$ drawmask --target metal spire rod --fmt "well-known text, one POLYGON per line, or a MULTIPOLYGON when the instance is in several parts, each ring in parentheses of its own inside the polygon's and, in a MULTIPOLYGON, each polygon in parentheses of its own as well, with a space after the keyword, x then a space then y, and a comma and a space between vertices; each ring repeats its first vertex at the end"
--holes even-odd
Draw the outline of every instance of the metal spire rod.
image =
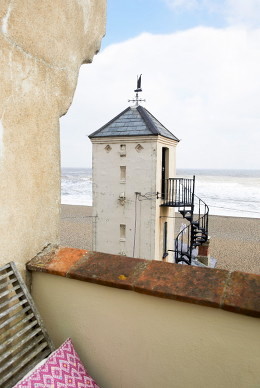
POLYGON ((137 88, 133 91, 136 93, 135 98, 136 99, 128 100, 128 102, 135 102, 135 103, 136 108, 139 104, 139 102, 144 102, 147 100, 139 98, 139 93, 142 92, 141 83, 141 78, 142 74, 139 76, 137 76, 137 88))

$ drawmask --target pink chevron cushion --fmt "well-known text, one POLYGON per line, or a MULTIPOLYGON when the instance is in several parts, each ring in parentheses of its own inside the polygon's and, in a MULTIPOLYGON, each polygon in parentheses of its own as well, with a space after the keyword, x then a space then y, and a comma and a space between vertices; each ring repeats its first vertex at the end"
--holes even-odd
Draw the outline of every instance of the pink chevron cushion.
POLYGON ((45 363, 33 370, 31 374, 26 376, 12 388, 23 388, 21 387, 31 388, 100 388, 90 376, 87 372, 74 348, 70 338, 69 338, 55 351, 47 358, 45 363))

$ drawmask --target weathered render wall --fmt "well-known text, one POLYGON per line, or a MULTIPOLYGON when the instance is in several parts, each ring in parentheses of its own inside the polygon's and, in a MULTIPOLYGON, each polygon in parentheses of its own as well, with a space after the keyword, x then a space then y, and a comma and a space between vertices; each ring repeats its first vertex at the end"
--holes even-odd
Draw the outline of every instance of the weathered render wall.
POLYGON ((0 264, 13 260, 17 262, 19 269, 23 269, 23 264, 49 244, 57 244, 59 240, 58 226, 59 222, 60 185, 59 117, 65 114, 71 104, 77 81, 80 64, 91 62, 94 55, 99 49, 101 40, 105 32, 106 0, 48 0, 37 2, 33 0, 2 0, 0 4, 0 151, 0 264))

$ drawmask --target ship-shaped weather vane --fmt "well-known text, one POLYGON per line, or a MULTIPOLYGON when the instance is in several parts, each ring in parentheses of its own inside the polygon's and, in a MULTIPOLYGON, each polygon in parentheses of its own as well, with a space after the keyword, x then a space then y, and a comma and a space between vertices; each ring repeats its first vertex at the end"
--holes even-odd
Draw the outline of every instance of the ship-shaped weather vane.
POLYGON ((135 98, 136 99, 128 100, 128 102, 134 102, 136 107, 137 106, 139 105, 139 102, 144 102, 147 100, 139 98, 139 93, 142 92, 141 84, 141 80, 142 74, 138 76, 137 77, 137 88, 133 91, 136 93, 135 98))

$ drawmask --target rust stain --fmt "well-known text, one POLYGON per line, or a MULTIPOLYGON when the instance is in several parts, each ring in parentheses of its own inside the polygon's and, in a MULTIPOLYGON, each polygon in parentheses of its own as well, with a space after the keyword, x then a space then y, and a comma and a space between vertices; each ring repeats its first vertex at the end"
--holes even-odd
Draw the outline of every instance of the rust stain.
POLYGON ((126 280, 127 278, 128 277, 124 275, 120 275, 119 274, 118 279, 122 280, 126 280))
POLYGON ((66 274, 73 265, 87 253, 87 250, 72 248, 60 248, 56 253, 53 258, 51 262, 48 264, 47 271, 50 273, 56 274, 62 276, 66 276, 66 274))

